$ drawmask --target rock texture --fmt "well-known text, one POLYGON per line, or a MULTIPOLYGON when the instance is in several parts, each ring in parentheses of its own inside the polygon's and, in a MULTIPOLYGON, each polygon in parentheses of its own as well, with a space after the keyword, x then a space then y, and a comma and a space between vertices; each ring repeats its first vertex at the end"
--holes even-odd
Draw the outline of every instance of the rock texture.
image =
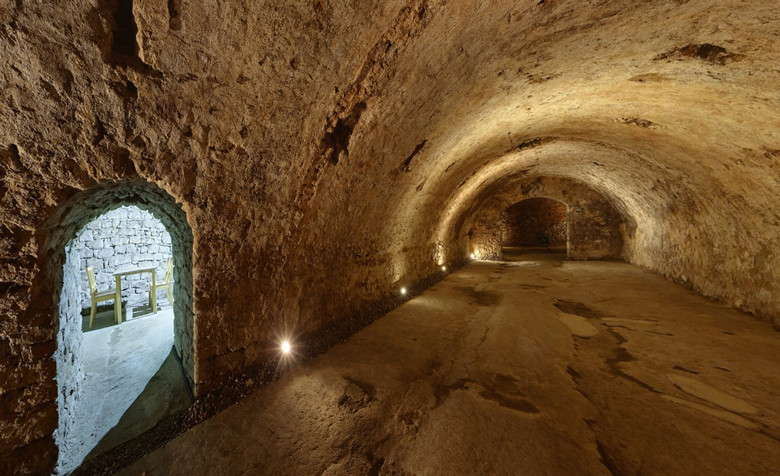
POLYGON ((199 397, 268 358, 280 334, 312 335, 395 294, 401 285, 423 281, 468 257, 468 231, 452 225, 473 221, 473 216, 503 178, 520 175, 567 178, 595 190, 619 212, 625 224, 624 259, 685 284, 706 295, 780 324, 780 182, 780 161, 777 30, 780 7, 771 2, 696 0, 478 1, 426 0, 254 2, 111 0, 92 2, 37 2, 19 0, 0 3, 0 400, 0 463, 23 473, 49 472, 56 463, 56 342, 74 303, 60 301, 65 245, 88 220, 121 204, 146 204, 178 225, 170 225, 177 276, 176 341, 199 397))

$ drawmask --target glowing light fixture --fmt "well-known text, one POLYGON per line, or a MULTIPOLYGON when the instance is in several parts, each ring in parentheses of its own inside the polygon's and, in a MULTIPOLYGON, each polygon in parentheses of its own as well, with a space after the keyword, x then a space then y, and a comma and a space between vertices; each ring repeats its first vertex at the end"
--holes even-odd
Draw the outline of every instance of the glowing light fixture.
POLYGON ((472 254, 471 252, 470 257, 472 260, 476 258, 476 256, 473 252, 472 254))
POLYGON ((281 348, 283 353, 288 355, 291 350, 291 346, 289 342, 290 341, 284 341, 282 344, 281 348))
POLYGON ((447 267, 446 269, 446 266, 443 266, 441 267, 442 271, 446 271, 447 267))
POLYGON ((404 287, 402 287, 400 291, 401 295, 405 295, 407 293, 407 289, 404 287))

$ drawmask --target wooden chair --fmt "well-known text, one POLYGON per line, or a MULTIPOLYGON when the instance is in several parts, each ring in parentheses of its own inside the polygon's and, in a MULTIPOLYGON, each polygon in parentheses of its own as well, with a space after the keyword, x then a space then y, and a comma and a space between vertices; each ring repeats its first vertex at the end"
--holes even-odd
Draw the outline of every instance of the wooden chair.
MULTIPOLYGON (((173 260, 171 256, 167 263, 165 278, 164 282, 160 283, 156 283, 154 293, 161 289, 165 289, 166 291, 168 301, 170 305, 173 305, 173 299, 172 286, 173 282, 172 278, 173 264, 173 260)), ((150 307, 151 305, 151 293, 149 299, 150 307)))
POLYGON ((116 316, 116 308, 119 304, 120 308, 121 313, 121 301, 117 304, 116 299, 116 289, 110 289, 102 291, 98 291, 95 277, 93 267, 86 267, 91 300, 91 307, 89 329, 92 328, 96 310, 97 303, 110 300, 114 300, 114 310, 116 316))

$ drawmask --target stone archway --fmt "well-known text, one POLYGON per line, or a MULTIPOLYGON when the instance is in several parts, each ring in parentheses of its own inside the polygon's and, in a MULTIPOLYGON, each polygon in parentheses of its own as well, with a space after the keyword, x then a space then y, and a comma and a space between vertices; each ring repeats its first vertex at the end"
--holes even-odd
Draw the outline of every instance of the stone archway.
POLYGON ((502 247, 538 248, 547 250, 566 251, 568 243, 568 207, 565 203, 552 199, 541 197, 536 197, 523 200, 509 206, 501 213, 502 247))
POLYGON ((47 255, 45 275, 51 280, 56 317, 57 349, 54 356, 57 364, 57 390, 58 424, 55 436, 59 452, 57 470, 61 472, 73 469, 81 461, 72 461, 72 445, 76 444, 71 412, 80 396, 80 382, 83 378, 83 365, 81 361, 81 307, 78 292, 78 267, 66 250, 81 229, 97 217, 124 205, 133 205, 150 213, 163 224, 171 237, 174 269, 174 346, 191 389, 194 381, 194 356, 193 335, 194 321, 192 301, 193 278, 192 273, 193 234, 183 209, 166 191, 153 184, 142 181, 103 182, 76 195, 60 207, 47 223, 47 236, 44 248, 47 255))
POLYGON ((583 183, 570 179, 559 177, 534 177, 519 181, 494 191, 475 207, 473 214, 467 221, 464 217, 463 236, 468 242, 466 246, 482 259, 502 259, 503 229, 501 215, 510 206, 531 199, 548 199, 563 204, 567 209, 566 219, 567 241, 566 246, 567 258, 574 260, 612 259, 622 259, 628 218, 624 217, 609 199, 583 183))

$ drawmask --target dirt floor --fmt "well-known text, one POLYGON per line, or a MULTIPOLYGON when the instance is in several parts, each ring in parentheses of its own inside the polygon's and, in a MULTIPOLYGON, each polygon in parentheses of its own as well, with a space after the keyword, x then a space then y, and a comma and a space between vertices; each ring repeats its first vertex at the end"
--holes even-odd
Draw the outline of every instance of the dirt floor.
POLYGON ((705 299, 650 272, 619 262, 564 262, 561 254, 518 255, 503 263, 479 261, 466 266, 319 357, 299 364, 290 372, 125 469, 121 475, 204 474, 684 474, 780 474, 780 335, 767 323, 705 299))

